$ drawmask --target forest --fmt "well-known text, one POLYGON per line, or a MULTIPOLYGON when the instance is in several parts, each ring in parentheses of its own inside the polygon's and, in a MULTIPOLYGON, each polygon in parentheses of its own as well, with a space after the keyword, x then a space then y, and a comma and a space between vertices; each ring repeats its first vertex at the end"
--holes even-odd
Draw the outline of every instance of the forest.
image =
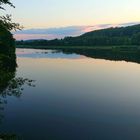
POLYGON ((32 40, 22 41, 24 40, 18 41, 15 43, 18 45, 23 45, 40 46, 104 46, 121 45, 140 45, 140 24, 126 27, 119 27, 104 29, 94 31, 86 33, 80 36, 74 37, 66 37, 63 39, 45 40, 32 40))

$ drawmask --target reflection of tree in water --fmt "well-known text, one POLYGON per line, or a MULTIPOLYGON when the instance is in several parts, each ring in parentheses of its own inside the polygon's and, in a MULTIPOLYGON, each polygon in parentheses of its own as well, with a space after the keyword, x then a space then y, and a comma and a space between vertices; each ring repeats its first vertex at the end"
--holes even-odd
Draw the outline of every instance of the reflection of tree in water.
POLYGON ((112 48, 114 47, 105 48, 101 47, 100 49, 100 47, 96 48, 97 47, 89 48, 84 48, 85 47, 78 49, 79 48, 75 49, 71 49, 67 48, 61 49, 64 53, 68 54, 70 53, 74 53, 82 55, 93 58, 102 59, 110 60, 115 61, 124 61, 131 62, 140 63, 140 50, 135 47, 120 47, 112 48))
POLYGON ((15 78, 9 81, 8 85, 4 91, 2 91, 0 95, 3 97, 10 96, 20 97, 22 93, 23 89, 23 87, 21 86, 26 85, 34 87, 34 86, 36 86, 31 83, 34 82, 33 80, 25 79, 21 77, 17 77, 19 78, 15 78))
POLYGON ((0 134, 0 139, 5 140, 23 140, 23 139, 14 134, 0 134))
MULTIPOLYGON (((3 111, 4 109, 4 105, 7 104, 6 98, 9 96, 13 96, 19 98, 22 94, 23 89, 24 91, 23 86, 26 85, 34 87, 36 86, 33 84, 34 80, 25 79, 21 77, 17 77, 19 78, 14 78, 9 81, 7 87, 4 88, 6 89, 0 89, 0 111, 3 111)), ((1 121, 3 117, 4 116, 0 114, 0 123, 1 121)))
MULTIPOLYGON (((9 61, 5 60, 7 61, 0 61, 0 122, 1 124, 4 116, 4 107, 7 103, 7 97, 13 96, 18 98, 22 95, 22 91, 24 90, 23 86, 25 85, 33 87, 35 87, 34 82, 34 80, 30 80, 26 78, 19 77, 15 77, 16 67, 15 59, 13 62, 9 61)), ((16 135, 12 134, 13 135, 9 134, 2 133, 2 135, 0 131, 0 139, 7 140, 19 140, 16 135)))

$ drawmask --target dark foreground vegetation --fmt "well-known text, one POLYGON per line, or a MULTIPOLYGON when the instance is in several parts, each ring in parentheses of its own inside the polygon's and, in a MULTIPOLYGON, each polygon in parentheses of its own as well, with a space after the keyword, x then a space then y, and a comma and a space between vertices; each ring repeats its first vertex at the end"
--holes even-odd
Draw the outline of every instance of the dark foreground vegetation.
MULTIPOLYGON (((4 55, 5 57, 9 57, 11 61, 12 60, 15 59, 15 41, 13 37, 13 36, 10 31, 14 30, 21 29, 20 25, 17 23, 13 23, 11 17, 11 15, 3 15, 5 16, 0 16, 0 58, 4 55)), ((9 5, 13 7, 15 6, 9 1, 11 0, 0 0, 0 10, 5 10, 4 7, 4 5, 9 5)))
POLYGON ((124 45, 140 45, 140 25, 132 25, 134 26, 122 27, 110 28, 106 29, 98 30, 86 33, 80 36, 76 37, 66 37, 63 39, 45 40, 39 40, 21 41, 17 41, 16 44, 19 45, 29 45, 34 47, 35 46, 93 46, 101 46, 124 45))
MULTIPOLYGON (((15 51, 15 41, 13 37, 13 36, 10 31, 18 29, 20 29, 20 25, 16 23, 13 23, 11 19, 11 15, 7 15, 3 16, 0 16, 0 65, 5 64, 5 60, 7 60, 7 65, 11 65, 11 64, 15 65, 15 58, 16 60, 15 51), (3 62, 4 60, 4 64, 3 62)), ((5 10, 4 7, 4 5, 9 5, 13 7, 15 6, 9 1, 11 0, 0 0, 0 8, 1 10, 5 10)))
MULTIPOLYGON (((11 19, 11 15, 6 15, 4 16, 0 16, 0 123, 1 125, 4 115, 4 110, 5 106, 7 103, 7 97, 13 96, 18 97, 20 97, 22 93, 22 86, 26 83, 30 85, 32 81, 27 79, 19 78, 15 78, 16 66, 16 62, 15 45, 15 41, 10 31, 14 29, 15 30, 20 28, 19 24, 13 23, 11 19)), ((15 134, 10 134, 6 132, 1 132, 0 130, 0 139, 5 140, 19 140, 19 137, 15 134)), ((13 7, 15 6, 9 1, 11 0, 0 0, 0 8, 1 10, 5 10, 4 7, 4 5, 9 5, 13 7)))
MULTIPOLYGON (((12 35, 6 28, 1 25, 0 26, 0 66, 2 62, 3 65, 3 61, 7 60, 7 64, 10 65, 13 63, 16 63, 15 62, 16 57, 15 54, 15 42, 12 35)), ((14 65, 16 64, 12 64, 14 65)))

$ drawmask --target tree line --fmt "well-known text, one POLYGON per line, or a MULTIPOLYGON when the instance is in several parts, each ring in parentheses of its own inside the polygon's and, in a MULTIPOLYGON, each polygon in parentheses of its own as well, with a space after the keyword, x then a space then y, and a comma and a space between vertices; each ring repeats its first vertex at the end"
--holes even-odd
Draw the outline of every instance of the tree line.
POLYGON ((63 39, 45 40, 40 40, 22 41, 17 41, 16 44, 19 45, 26 45, 43 46, 104 46, 121 45, 140 45, 140 25, 132 25, 134 26, 122 27, 110 28, 106 29, 98 30, 86 33, 80 36, 74 37, 66 37, 63 39))

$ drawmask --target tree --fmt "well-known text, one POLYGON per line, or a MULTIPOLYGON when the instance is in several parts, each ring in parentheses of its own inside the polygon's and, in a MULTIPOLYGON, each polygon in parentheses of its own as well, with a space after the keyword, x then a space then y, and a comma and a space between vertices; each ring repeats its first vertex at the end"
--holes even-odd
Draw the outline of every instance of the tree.
MULTIPOLYGON (((5 57, 9 57, 9 61, 10 61, 14 60, 15 62, 15 38, 14 40, 13 36, 10 31, 20 29, 22 29, 22 27, 17 23, 12 22, 11 15, 6 15, 4 16, 0 16, 0 56, 6 55, 5 56, 5 57)), ((9 1, 11 0, 0 0, 0 8, 1 12, 2 10, 6 10, 4 8, 4 5, 7 5, 5 4, 9 5, 14 8, 15 6, 9 1)))
POLYGON ((20 30, 24 27, 19 26, 21 25, 17 23, 13 23, 12 20, 11 15, 7 15, 5 16, 0 16, 0 26, 4 27, 5 28, 9 31, 14 30, 20 30))
MULTIPOLYGON (((13 23, 12 20, 11 15, 8 15, 4 16, 0 16, 0 26, 5 28, 9 31, 14 30, 20 30, 24 27, 19 26, 21 25, 17 23, 13 23)), ((8 4, 9 5, 14 8, 16 7, 8 0, 0 0, 0 9, 1 9, 5 10, 3 6, 4 5, 8 4)))
POLYGON ((138 34, 134 34, 132 38, 132 44, 136 45, 140 45, 140 33, 136 33, 138 34))
POLYGON ((8 0, 0 0, 0 9, 3 9, 4 11, 3 5, 7 4, 13 7, 16 7, 8 0))

